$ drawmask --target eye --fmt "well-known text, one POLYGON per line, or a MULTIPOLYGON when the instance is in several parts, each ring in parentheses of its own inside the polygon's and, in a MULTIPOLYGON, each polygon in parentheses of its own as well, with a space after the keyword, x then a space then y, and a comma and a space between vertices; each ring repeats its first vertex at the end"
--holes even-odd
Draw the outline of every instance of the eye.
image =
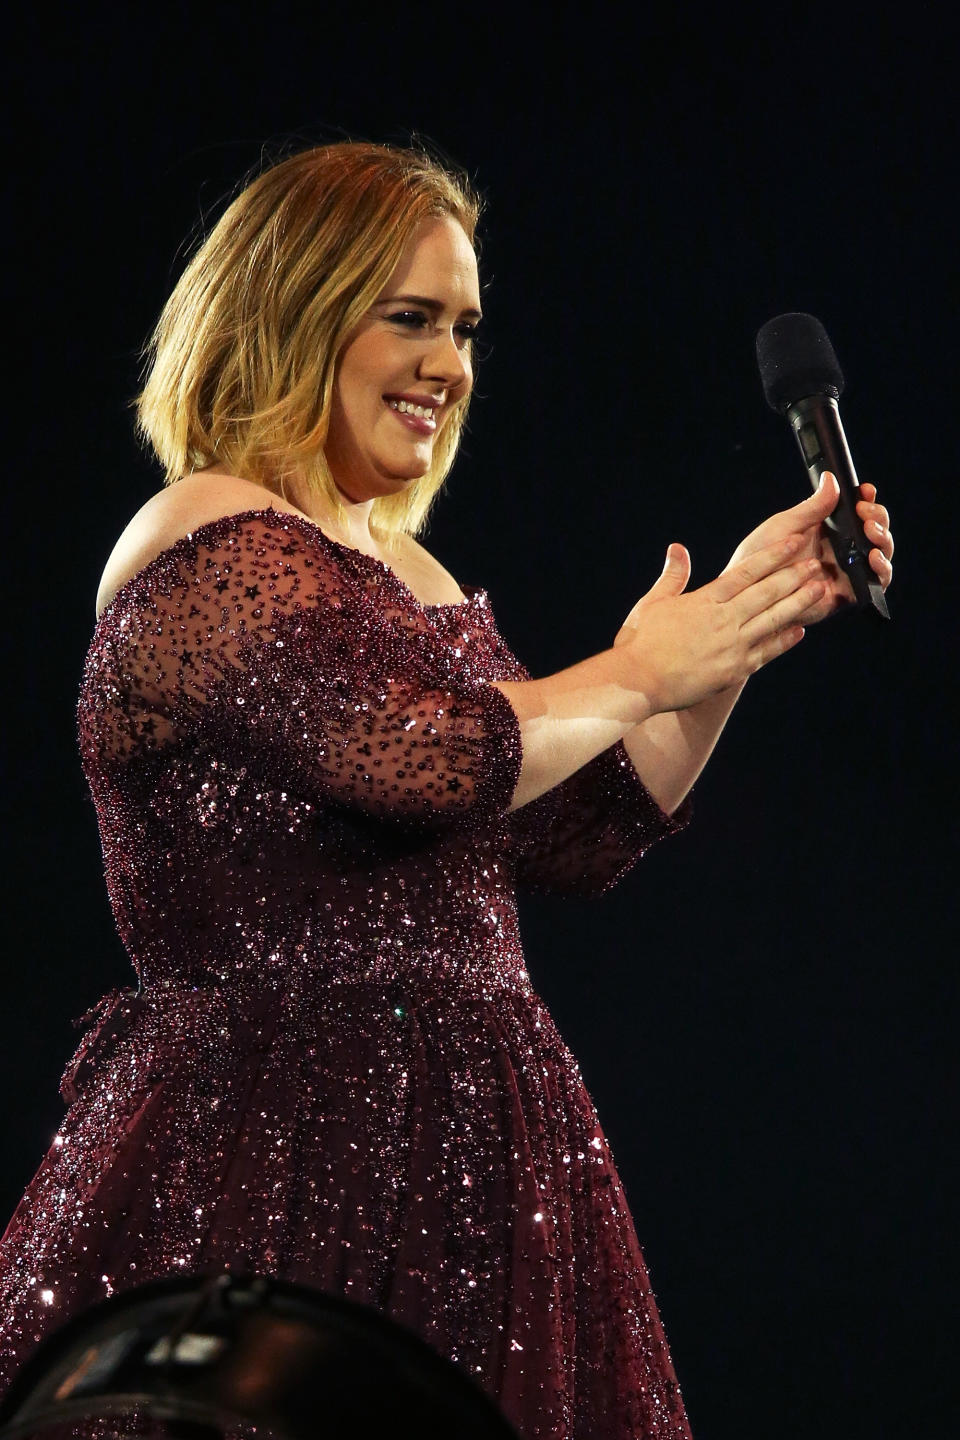
POLYGON ((390 322, 411 328, 421 328, 429 324, 429 319, 423 312, 406 310, 389 314, 387 318, 390 322))
POLYGON ((487 332, 483 321, 478 322, 463 322, 457 327, 460 348, 469 354, 471 361, 475 366, 482 365, 491 352, 491 347, 486 337, 487 332))
MULTIPOLYGON (((422 310, 400 310, 387 313, 384 318, 390 323, 415 332, 427 330, 435 324, 433 318, 422 310)), ((460 321, 452 327, 460 348, 465 349, 474 345, 480 330, 480 323, 475 321, 460 321)))

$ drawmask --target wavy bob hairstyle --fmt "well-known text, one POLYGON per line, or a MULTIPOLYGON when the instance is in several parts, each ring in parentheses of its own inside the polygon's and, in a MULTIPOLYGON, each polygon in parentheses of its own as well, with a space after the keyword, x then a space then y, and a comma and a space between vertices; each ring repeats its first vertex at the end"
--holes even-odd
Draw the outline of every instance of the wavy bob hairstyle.
MULTIPOLYGON (((480 203, 468 180, 419 150, 346 142, 307 149, 271 166, 239 193, 192 257, 165 306, 146 350, 146 380, 136 401, 137 429, 163 463, 166 484, 214 462, 284 495, 284 478, 295 472, 339 511, 339 496, 324 455, 338 359, 350 335, 386 285, 412 235, 424 220, 444 215, 457 219, 473 244, 480 203)), ((466 416, 468 395, 454 405, 436 439, 431 469, 400 494, 376 499, 371 519, 383 536, 418 532, 454 460, 466 416)))

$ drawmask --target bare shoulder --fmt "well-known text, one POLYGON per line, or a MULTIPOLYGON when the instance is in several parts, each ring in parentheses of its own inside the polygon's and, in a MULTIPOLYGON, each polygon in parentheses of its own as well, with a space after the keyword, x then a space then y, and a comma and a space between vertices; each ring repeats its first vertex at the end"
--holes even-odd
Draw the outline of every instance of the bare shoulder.
POLYGON ((184 478, 151 497, 134 516, 121 534, 106 564, 97 594, 96 609, 98 616, 121 587, 157 556, 198 527, 225 516, 267 507, 299 513, 296 509, 262 486, 238 477, 198 473, 184 478))
POLYGON ((451 573, 429 551, 410 535, 403 534, 397 537, 394 548, 390 553, 389 562, 414 593, 427 603, 449 604, 464 600, 463 591, 451 573))

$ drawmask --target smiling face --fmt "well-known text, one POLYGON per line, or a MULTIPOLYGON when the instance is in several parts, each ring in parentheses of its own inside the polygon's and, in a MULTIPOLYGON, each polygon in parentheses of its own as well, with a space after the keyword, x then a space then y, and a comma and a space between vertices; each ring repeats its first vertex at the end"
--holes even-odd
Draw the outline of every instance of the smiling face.
POLYGON ((449 418, 453 405, 469 393, 473 381, 471 342, 480 314, 479 284, 475 254, 462 226, 450 216, 425 221, 413 235, 385 289, 348 341, 339 358, 325 455, 336 485, 349 500, 356 502, 393 494, 427 473, 432 461, 435 438, 449 418))

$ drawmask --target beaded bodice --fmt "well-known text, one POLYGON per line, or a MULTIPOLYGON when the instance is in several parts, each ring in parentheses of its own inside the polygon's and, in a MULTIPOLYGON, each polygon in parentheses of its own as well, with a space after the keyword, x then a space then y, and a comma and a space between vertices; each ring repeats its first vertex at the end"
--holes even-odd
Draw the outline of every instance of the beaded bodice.
POLYGON ((517 722, 505 697, 487 680, 525 675, 497 633, 485 591, 473 591, 459 605, 423 606, 385 564, 338 544, 298 516, 266 510, 217 520, 177 542, 124 586, 101 616, 87 660, 79 710, 82 758, 98 810, 111 905, 144 987, 240 980, 249 966, 322 965, 327 979, 376 971, 416 952, 420 963, 465 964, 481 955, 515 958, 510 850, 516 843, 504 815, 521 761, 517 722))

